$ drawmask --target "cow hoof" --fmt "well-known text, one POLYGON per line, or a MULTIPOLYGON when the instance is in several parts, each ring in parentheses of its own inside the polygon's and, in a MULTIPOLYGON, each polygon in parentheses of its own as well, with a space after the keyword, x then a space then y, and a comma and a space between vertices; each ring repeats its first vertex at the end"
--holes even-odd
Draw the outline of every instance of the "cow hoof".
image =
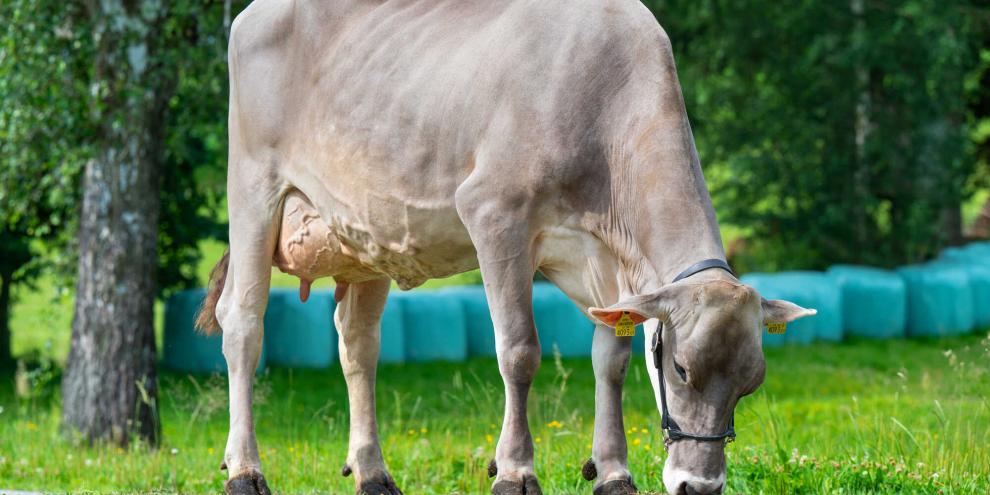
POLYGON ((582 468, 582 475, 585 480, 590 481, 594 480, 597 476, 597 471, 596 466, 593 459, 589 458, 582 468))
POLYGON ((227 495, 272 495, 263 476, 257 472, 252 472, 239 475, 226 481, 224 488, 227 495))
POLYGON ((517 481, 504 480, 496 482, 492 488, 492 495, 542 495, 542 491, 536 478, 532 476, 525 476, 521 482, 517 481))
POLYGON ((401 490, 397 487, 395 483, 391 478, 386 476, 386 477, 379 479, 366 480, 361 483, 356 493, 358 495, 402 495, 401 490))
POLYGON ((593 495, 633 495, 639 492, 637 488, 632 484, 631 480, 613 480, 602 484, 593 490, 593 495))

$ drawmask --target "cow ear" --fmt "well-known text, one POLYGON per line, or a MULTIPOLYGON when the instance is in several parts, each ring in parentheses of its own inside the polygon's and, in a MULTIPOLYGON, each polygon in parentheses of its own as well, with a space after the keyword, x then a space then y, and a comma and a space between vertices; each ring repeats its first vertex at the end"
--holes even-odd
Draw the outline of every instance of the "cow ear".
POLYGON ((588 309, 589 314, 602 323, 610 327, 615 327, 623 315, 627 313, 635 324, 639 324, 648 319, 655 318, 665 320, 670 311, 666 309, 670 296, 671 289, 665 288, 653 293, 626 298, 607 308, 600 308, 592 307, 588 309))
POLYGON ((766 325, 772 323, 786 323, 808 316, 812 316, 818 313, 816 309, 807 309, 785 300, 770 300, 762 299, 761 303, 763 314, 763 324, 766 325))

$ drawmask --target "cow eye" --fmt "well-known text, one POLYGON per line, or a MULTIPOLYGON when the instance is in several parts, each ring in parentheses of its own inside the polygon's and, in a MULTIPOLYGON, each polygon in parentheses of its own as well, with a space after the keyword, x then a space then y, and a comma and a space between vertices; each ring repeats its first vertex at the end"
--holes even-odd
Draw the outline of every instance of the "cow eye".
POLYGON ((686 370, 674 360, 673 362, 674 368, 677 373, 680 377, 682 381, 687 382, 687 379, 686 370))

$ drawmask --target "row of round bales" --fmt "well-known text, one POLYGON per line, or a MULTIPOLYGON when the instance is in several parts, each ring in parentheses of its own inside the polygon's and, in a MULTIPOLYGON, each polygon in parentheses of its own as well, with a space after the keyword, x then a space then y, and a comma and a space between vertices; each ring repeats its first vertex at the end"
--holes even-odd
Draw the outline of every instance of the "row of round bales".
MULTIPOLYGON (((391 292, 381 319, 380 363, 446 361, 462 361, 472 356, 495 356, 495 336, 484 290, 481 286, 463 286, 431 291, 391 292)), ((335 307, 332 290, 314 290, 305 304, 299 300, 298 291, 291 289, 272 289, 264 321, 264 343, 259 370, 269 365, 297 368, 326 368, 338 359, 339 336, 333 318, 335 307)), ((193 316, 204 298, 202 289, 177 293, 167 301, 165 312, 164 362, 171 369, 189 372, 224 372, 226 367, 221 348, 222 337, 201 335, 192 326, 193 316)), ((535 283, 533 290, 534 314, 543 354, 548 357, 556 352, 565 357, 590 356, 594 326, 560 290, 548 283, 535 283)), ((643 347, 643 335, 640 329, 633 343, 643 347)))
MULTIPOLYGON (((889 270, 847 265, 834 266, 825 272, 751 273, 741 278, 769 299, 784 299, 818 310, 818 315, 789 324, 786 334, 764 334, 764 345, 805 344, 816 340, 839 341, 848 336, 879 339, 957 335, 990 326, 990 243, 975 243, 964 247, 947 249, 936 261, 889 270)), ((381 319, 381 362, 461 361, 473 356, 495 356, 495 336, 483 287, 465 286, 432 291, 392 292, 381 319)), ((306 304, 301 302, 295 289, 273 289, 265 319, 264 345, 259 369, 267 365, 301 368, 323 368, 331 366, 338 356, 338 336, 333 320, 335 305, 331 290, 314 291, 306 304)), ((166 303, 164 356, 167 367, 188 372, 225 371, 220 337, 199 335, 192 327, 193 315, 202 301, 203 290, 179 292, 166 303)), ((565 357, 590 356, 594 326, 568 298, 550 283, 535 283, 532 305, 544 356, 558 352, 565 357)), ((643 349, 643 332, 640 326, 634 339, 634 349, 643 349)))

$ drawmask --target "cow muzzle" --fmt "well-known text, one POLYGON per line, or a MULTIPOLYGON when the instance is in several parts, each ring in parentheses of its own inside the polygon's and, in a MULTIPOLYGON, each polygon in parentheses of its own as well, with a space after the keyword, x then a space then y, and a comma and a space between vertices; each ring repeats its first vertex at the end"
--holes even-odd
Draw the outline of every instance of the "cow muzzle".
POLYGON ((690 440, 686 440, 671 446, 663 471, 663 480, 668 493, 674 495, 704 495, 721 494, 724 489, 726 480, 724 451, 722 445, 709 442, 698 442, 690 440))

